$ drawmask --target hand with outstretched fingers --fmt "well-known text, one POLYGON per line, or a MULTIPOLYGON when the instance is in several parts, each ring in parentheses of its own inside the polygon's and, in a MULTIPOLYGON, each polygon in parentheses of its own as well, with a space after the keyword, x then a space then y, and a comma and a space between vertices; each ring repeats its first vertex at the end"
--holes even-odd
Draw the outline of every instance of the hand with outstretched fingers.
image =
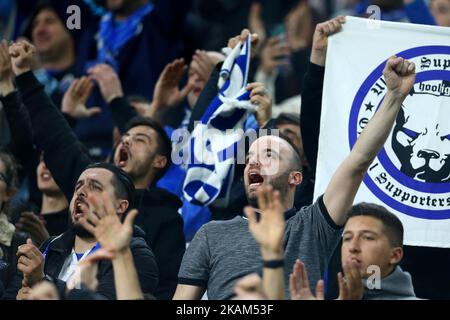
POLYGON ((86 103, 92 93, 93 85, 92 81, 87 77, 82 77, 79 79, 75 79, 72 83, 69 88, 64 95, 62 102, 62 112, 70 116, 75 119, 79 119, 88 118, 100 113, 102 108, 96 107, 87 108, 86 103))
POLYGON ((324 300, 324 281, 320 279, 317 283, 316 288, 316 295, 315 297, 311 291, 308 276, 306 268, 304 264, 301 260, 297 259, 293 267, 293 270, 289 278, 289 286, 290 290, 291 300, 324 300))
POLYGON ((131 241, 133 230, 133 226, 134 220, 138 212, 136 209, 131 210, 126 216, 123 223, 121 222, 110 195, 105 190, 99 196, 90 194, 87 199, 89 206, 89 212, 87 216, 80 219, 80 222, 85 229, 94 235, 96 239, 100 244, 102 248, 113 254, 127 250, 131 241))
POLYGON ((259 221, 258 221, 255 210, 251 207, 247 206, 244 210, 249 222, 249 229, 256 241, 260 246, 263 260, 274 260, 283 258, 283 243, 285 227, 284 210, 281 201, 281 196, 278 190, 274 191, 272 186, 261 186, 257 191, 258 208, 261 212, 259 221))

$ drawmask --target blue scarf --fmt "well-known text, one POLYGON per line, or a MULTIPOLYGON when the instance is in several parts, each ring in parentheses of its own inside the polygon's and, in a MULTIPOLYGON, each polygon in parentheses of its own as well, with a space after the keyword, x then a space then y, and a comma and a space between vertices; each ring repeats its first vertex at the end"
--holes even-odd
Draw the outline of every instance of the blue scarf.
POLYGON ((141 24, 143 17, 150 13, 153 9, 153 4, 148 3, 123 21, 117 22, 115 21, 113 13, 109 12, 102 17, 100 24, 100 29, 97 37, 98 57, 98 62, 108 63, 117 71, 119 68, 116 58, 120 51, 128 41, 140 33, 142 29, 142 25, 141 24))

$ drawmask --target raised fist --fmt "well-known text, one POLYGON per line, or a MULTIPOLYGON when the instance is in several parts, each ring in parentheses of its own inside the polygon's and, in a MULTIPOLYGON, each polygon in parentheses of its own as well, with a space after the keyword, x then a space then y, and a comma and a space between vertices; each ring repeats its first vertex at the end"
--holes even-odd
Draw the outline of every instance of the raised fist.
POLYGON ((9 48, 9 53, 11 57, 12 66, 13 72, 17 75, 30 71, 33 63, 33 58, 36 51, 35 47, 31 44, 25 40, 21 40, 12 44, 9 48))
POLYGON ((397 95, 404 97, 408 95, 412 88, 415 82, 416 73, 415 72, 415 64, 403 58, 394 56, 389 59, 386 64, 385 68, 383 72, 388 90, 397 95))

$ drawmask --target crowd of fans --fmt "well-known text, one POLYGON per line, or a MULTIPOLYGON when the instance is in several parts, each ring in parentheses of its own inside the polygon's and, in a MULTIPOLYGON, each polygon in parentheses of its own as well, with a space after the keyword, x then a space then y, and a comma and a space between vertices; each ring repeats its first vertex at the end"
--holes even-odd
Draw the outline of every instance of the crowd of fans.
POLYGON ((16 1, 4 0, 0 6, 0 175, 0 298, 10 299, 203 299, 257 299, 437 299, 450 298, 449 249, 403 246, 403 225, 393 212, 372 203, 354 204, 355 195, 367 170, 388 137, 402 103, 415 82, 415 64, 402 58, 389 58, 384 70, 388 91, 382 104, 343 163, 338 167, 324 194, 313 202, 323 88, 328 38, 341 31, 347 16, 370 17, 369 5, 381 9, 379 19, 450 27, 450 0, 280 0, 77 0, 16 1), (251 59, 247 90, 256 111, 245 113, 244 129, 278 129, 279 135, 262 135, 245 147, 246 163, 236 163, 227 199, 204 206, 188 201, 183 192, 187 165, 173 162, 173 132, 180 128, 191 133, 218 92, 218 82, 227 51, 251 38, 251 59), (81 28, 68 28, 67 19, 77 13, 81 28), (377 266, 381 285, 371 285, 372 266, 377 266), (66 11, 73 4, 80 10, 66 11))

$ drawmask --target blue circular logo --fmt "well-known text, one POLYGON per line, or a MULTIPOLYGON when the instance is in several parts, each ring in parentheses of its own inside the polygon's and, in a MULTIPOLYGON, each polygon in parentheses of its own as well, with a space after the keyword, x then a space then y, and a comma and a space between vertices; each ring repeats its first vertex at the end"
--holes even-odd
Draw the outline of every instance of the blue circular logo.
MULTIPOLYGON (((425 219, 450 219, 450 46, 426 46, 413 48, 399 53, 396 55, 412 61, 416 64, 416 80, 413 90, 403 103, 392 132, 384 146, 370 167, 364 179, 364 183, 379 199, 392 208, 407 215, 425 219)), ((349 125, 349 137, 350 149, 354 145, 359 135, 382 102, 387 90, 382 73, 387 61, 383 61, 368 77, 359 89, 352 104, 349 125)))

